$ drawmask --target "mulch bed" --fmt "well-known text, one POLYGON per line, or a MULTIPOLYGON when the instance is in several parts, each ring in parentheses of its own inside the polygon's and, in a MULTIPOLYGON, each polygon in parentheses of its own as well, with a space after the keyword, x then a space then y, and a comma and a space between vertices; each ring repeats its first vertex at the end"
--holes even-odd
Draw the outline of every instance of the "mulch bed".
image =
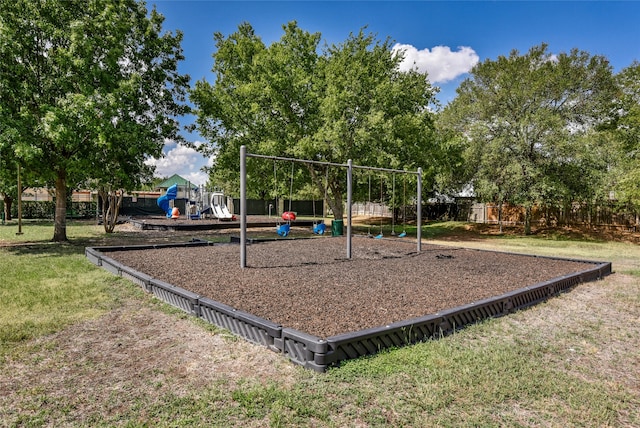
POLYGON ((415 242, 398 239, 373 239, 354 236, 351 261, 346 259, 346 239, 342 237, 324 237, 313 239, 283 240, 247 245, 247 269, 240 269, 239 245, 230 244, 201 247, 119 251, 107 253, 109 257, 156 278, 241 310, 294 329, 323 338, 411 319, 495 296, 567 274, 591 268, 592 264, 580 262, 423 244, 421 253, 417 254, 415 242))

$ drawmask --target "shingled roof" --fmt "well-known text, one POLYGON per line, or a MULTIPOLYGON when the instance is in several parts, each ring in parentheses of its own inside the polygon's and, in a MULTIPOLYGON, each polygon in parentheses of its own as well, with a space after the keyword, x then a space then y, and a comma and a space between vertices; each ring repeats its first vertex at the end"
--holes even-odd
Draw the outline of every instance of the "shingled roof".
POLYGON ((194 190, 198 188, 198 186, 191 182, 190 182, 177 174, 174 175, 165 180, 157 185, 156 188, 162 190, 166 189, 175 184, 179 187, 185 188, 189 186, 194 190))

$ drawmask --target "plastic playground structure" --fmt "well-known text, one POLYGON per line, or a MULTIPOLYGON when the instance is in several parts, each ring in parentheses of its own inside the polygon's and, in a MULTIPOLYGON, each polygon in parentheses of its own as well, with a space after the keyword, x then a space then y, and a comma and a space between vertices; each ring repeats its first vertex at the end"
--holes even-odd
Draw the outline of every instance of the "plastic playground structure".
POLYGON ((229 221, 235 219, 234 215, 230 213, 225 203, 225 195, 221 192, 214 192, 211 194, 210 203, 211 211, 214 217, 215 217, 219 220, 225 221, 229 221))
MULTIPOLYGON (((195 191, 196 197, 192 198, 192 190, 189 188, 189 197, 187 200, 186 210, 187 218, 191 220, 197 220, 203 218, 204 215, 210 214, 217 219, 223 221, 231 221, 237 219, 229 210, 225 202, 226 198, 223 192, 217 191, 212 192, 210 198, 201 185, 201 188, 195 191), (210 206, 205 209, 207 202, 210 206)), ((171 207, 170 201, 177 199, 178 187, 177 183, 169 187, 164 195, 160 196, 157 200, 157 204, 165 213, 167 218, 176 219, 180 217, 180 213, 178 207, 171 207)))
POLYGON ((170 201, 176 199, 177 195, 177 183, 168 188, 166 193, 157 199, 157 204, 166 214, 167 218, 177 219, 180 215, 178 208, 170 206, 170 201))

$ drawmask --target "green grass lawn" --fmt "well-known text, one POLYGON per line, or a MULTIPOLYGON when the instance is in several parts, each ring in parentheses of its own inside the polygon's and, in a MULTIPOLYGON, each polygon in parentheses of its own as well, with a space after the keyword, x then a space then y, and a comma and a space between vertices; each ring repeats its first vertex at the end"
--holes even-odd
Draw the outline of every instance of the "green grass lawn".
POLYGON ((0 288, 0 299, 2 306, 0 313, 0 356, 11 350, 16 343, 38 337, 58 330, 72 323, 91 317, 99 316, 114 305, 114 283, 117 279, 96 269, 87 269, 87 263, 81 243, 100 235, 100 227, 86 223, 70 223, 69 238, 78 242, 66 244, 56 244, 49 242, 53 234, 52 222, 24 222, 22 235, 16 235, 18 228, 14 221, 0 228, 0 259, 0 271, 2 275, 2 284, 0 288))
MULTIPOLYGON (((165 426, 378 427, 395 426, 494 427, 640 426, 640 357, 640 246, 628 243, 568 238, 550 233, 543 236, 483 235, 467 230, 462 223, 434 223, 424 227, 423 238, 440 244, 613 262, 615 274, 595 283, 581 285, 569 293, 532 308, 472 326, 447 337, 351 361, 322 375, 293 366, 278 356, 269 367, 270 375, 265 377, 261 354, 271 351, 249 345, 155 301, 132 284, 95 267, 83 257, 84 245, 109 240, 98 226, 80 222, 69 223, 70 244, 50 244, 53 228, 50 223, 27 224, 24 235, 15 236, 15 224, 0 226, 0 302, 0 419, 3 426, 165 426), (182 325, 175 342, 143 335, 143 327, 119 332, 120 339, 97 336, 96 343, 113 351, 113 361, 119 361, 119 346, 127 337, 150 342, 149 349, 166 347, 166 357, 155 362, 151 370, 140 370, 135 379, 119 379, 109 360, 92 357, 82 361, 73 378, 63 378, 75 365, 68 355, 76 350, 63 344, 64 331, 73 328, 84 333, 83 324, 110 329, 100 319, 116 320, 136 313, 125 311, 125 302, 133 302, 143 310, 164 311, 171 324, 182 325), (212 340, 220 336, 220 344, 195 351, 211 359, 201 368, 200 375, 219 361, 244 361, 233 370, 222 371, 213 382, 189 371, 191 356, 171 371, 168 360, 179 353, 180 343, 198 337, 212 340), (38 379, 22 379, 16 367, 25 373, 38 373, 38 379), (31 387, 14 391, 12 381, 22 381, 31 387), (87 382, 92 387, 83 389, 74 384, 87 382), (93 376, 104 380, 92 385, 93 376), (112 381, 105 373, 114 372, 112 381)), ((146 355, 135 355, 121 364, 138 364, 146 355)))

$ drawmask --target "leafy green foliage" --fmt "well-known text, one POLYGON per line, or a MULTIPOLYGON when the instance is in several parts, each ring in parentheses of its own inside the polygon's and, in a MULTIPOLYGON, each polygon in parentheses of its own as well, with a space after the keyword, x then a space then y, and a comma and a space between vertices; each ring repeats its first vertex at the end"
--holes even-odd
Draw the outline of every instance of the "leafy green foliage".
MULTIPOLYGON (((401 57, 392 55, 389 39, 381 42, 363 31, 350 35, 344 43, 325 47, 319 54, 320 34, 305 32, 293 22, 283 26, 284 34, 278 42, 266 47, 247 22, 239 26, 238 31, 226 37, 216 33, 213 71, 217 76, 214 85, 201 79, 191 92, 191 99, 197 107, 197 130, 211 142, 202 149, 216 157, 214 172, 218 181, 238 182, 239 147, 244 144, 251 153, 292 157, 326 162, 345 163, 348 158, 360 165, 413 169, 426 165, 438 165, 432 161, 440 156, 437 141, 433 136, 433 115, 428 107, 434 103, 434 90, 424 75, 414 72, 400 72, 398 67, 401 57)), ((346 188, 344 169, 306 165, 307 172, 298 172, 295 184, 296 190, 311 182, 320 195, 327 194, 328 202, 336 217, 342 217, 342 198, 346 188)), ((284 195, 289 181, 277 177, 289 177, 290 165, 273 165, 262 160, 248 163, 248 180, 250 193, 259 197, 284 195)), ((439 168, 426 167, 424 182, 431 186, 439 168)))
POLYGON ((179 139, 176 117, 188 111, 184 103, 188 78, 177 73, 177 62, 182 59, 180 34, 161 33, 162 17, 154 10, 148 13, 144 4, 133 0, 114 2, 109 0, 56 2, 20 0, 16 1, 0 0, 0 103, 3 113, 0 119, 0 132, 4 150, 44 182, 56 187, 56 227, 53 240, 66 240, 65 203, 67 189, 89 181, 96 187, 107 193, 121 189, 133 189, 151 172, 144 162, 148 156, 160 156, 165 138, 179 139))
POLYGON ((617 191, 616 195, 622 202, 631 204, 636 207, 640 207, 640 188, 638 184, 640 180, 640 62, 636 61, 628 67, 624 69, 616 76, 620 91, 616 105, 619 116, 613 127, 611 126, 612 142, 619 145, 619 163, 613 171, 612 187, 617 191))
POLYGON ((509 56, 483 62, 474 67, 469 78, 460 85, 457 98, 445 109, 442 119, 443 128, 455 131, 454 135, 463 136, 458 141, 464 148, 467 177, 471 181, 478 196, 485 201, 507 202, 527 208, 526 233, 530 230, 530 208, 537 203, 552 203, 559 200, 566 203, 591 199, 599 182, 599 171, 606 170, 611 153, 596 129, 612 119, 612 102, 617 91, 610 66, 605 58, 576 50, 552 56, 543 43, 523 55, 513 50, 509 56))

